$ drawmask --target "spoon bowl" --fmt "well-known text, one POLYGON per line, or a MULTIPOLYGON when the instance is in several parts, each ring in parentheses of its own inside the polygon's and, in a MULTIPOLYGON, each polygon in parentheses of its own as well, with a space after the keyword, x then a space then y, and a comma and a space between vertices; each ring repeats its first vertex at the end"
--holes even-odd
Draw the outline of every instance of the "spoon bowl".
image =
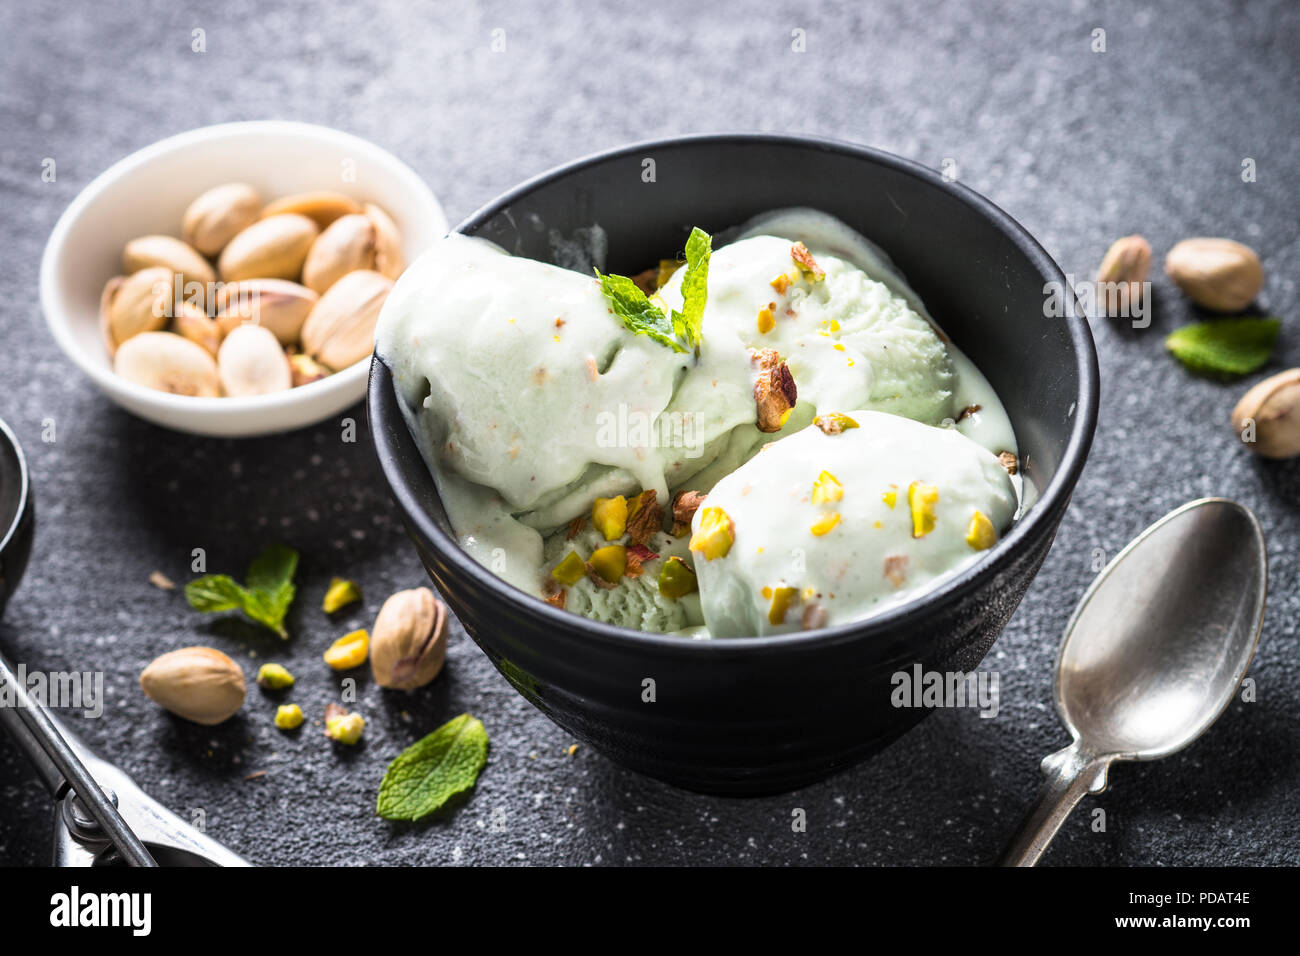
POLYGON ((1262 530, 1250 509, 1224 498, 1206 498, 1187 503, 1150 526, 1112 560, 1085 593, 1070 620, 1058 659, 1056 704, 1074 742, 1041 762, 1046 778, 1037 802, 1003 857, 1003 865, 1034 866, 1083 794, 1106 789, 1110 764, 1117 760, 1152 760, 1180 751, 1203 733, 1228 706, 1253 657, 1262 624, 1267 584, 1267 557, 1262 530))

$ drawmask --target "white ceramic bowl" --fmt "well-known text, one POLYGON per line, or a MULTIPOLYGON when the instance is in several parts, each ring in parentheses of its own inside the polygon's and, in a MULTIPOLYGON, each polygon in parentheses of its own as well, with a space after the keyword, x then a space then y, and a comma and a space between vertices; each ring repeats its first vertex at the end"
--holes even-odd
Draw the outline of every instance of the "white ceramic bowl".
POLYGON ((210 187, 232 181, 248 182, 269 200, 296 192, 331 189, 380 205, 393 217, 402 234, 405 259, 409 263, 447 231, 447 222, 437 199, 413 170, 390 153, 358 137, 324 127, 294 122, 262 121, 218 125, 189 131, 157 142, 119 161, 91 182, 60 217, 46 245, 41 265, 40 294, 45 319, 60 347, 114 402, 136 415, 169 428, 201 435, 244 436, 286 431, 318 422, 361 400, 366 390, 368 359, 315 383, 266 396, 215 398, 178 396, 137 385, 114 374, 99 328, 99 302, 105 282, 121 272, 122 245, 134 237, 158 232, 179 237, 183 212, 193 199, 210 187))

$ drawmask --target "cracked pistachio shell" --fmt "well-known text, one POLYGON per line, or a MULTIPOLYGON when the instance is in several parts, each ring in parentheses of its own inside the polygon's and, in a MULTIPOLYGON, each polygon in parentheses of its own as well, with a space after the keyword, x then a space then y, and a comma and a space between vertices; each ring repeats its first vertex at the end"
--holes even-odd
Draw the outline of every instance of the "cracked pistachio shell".
POLYGON ((274 334, 264 327, 253 324, 243 324, 232 330, 224 339, 218 352, 217 361, 221 384, 226 395, 231 396, 263 395, 292 388, 291 372, 287 356, 274 334))
POLYGON ((385 210, 375 204, 367 203, 364 208, 365 214, 375 227, 376 241, 374 269, 393 280, 399 277, 405 267, 401 235, 395 223, 385 210))
POLYGON ((325 228, 342 216, 362 212, 362 207, 357 201, 342 193, 335 191, 312 191, 289 195, 270 202, 262 211, 263 218, 288 213, 303 215, 313 220, 321 230, 325 228))
POLYGON ((319 233, 319 228, 311 218, 295 213, 286 213, 259 220, 234 236, 222 251, 218 263, 221 278, 227 282, 258 278, 298 279, 308 251, 319 233))
POLYGON ((247 693, 243 671, 230 657, 213 648, 199 646, 182 648, 162 655, 149 664, 141 674, 139 680, 142 690, 149 698, 176 715, 202 725, 216 725, 230 718, 240 709, 247 693))
POLYGON ((144 332, 161 330, 167 326, 172 308, 174 291, 174 274, 164 267, 152 267, 141 270, 130 275, 109 280, 101 298, 101 329, 110 357, 126 340, 144 332))
POLYGON ((188 302, 183 302, 174 310, 171 331, 201 346, 215 358, 223 335, 217 323, 198 307, 188 302))
POLYGON ((370 218, 360 214, 348 214, 339 218, 321 232, 312 245, 303 264, 302 280, 303 285, 321 295, 336 281, 344 275, 357 269, 375 269, 378 238, 378 230, 370 218))
POLYGON ((177 395, 215 397, 221 395, 217 366, 211 354, 195 342, 174 333, 150 331, 132 337, 119 348, 114 359, 114 371, 123 378, 144 386, 177 395))
POLYGON ((216 275, 208 261, 195 249, 181 240, 165 235, 147 235, 128 241, 123 250, 123 265, 126 272, 131 273, 151 267, 161 267, 182 277, 182 294, 185 299, 201 305, 206 302, 208 290, 215 281, 216 275))
POLYGON ((245 183, 227 183, 207 190, 192 201, 184 214, 182 222, 182 236, 185 242, 205 256, 216 257, 234 236, 259 219, 263 201, 256 189, 245 183))
POLYGON ((382 305, 393 285, 392 280, 372 270, 358 270, 347 274, 332 285, 314 306, 302 328, 301 341, 304 352, 330 369, 338 371, 366 358, 373 352, 375 327, 382 305))
POLYGON ((446 607, 434 597, 430 588, 417 588, 397 592, 389 597, 382 607, 371 630, 370 657, 373 675, 379 686, 396 689, 412 690, 431 682, 443 668, 446 652, 446 607))
POLYGON ((216 296, 216 320, 222 335, 226 335, 239 325, 246 323, 258 324, 272 331, 282 346, 290 346, 298 341, 303 324, 319 297, 315 292, 298 283, 282 279, 250 279, 225 285, 216 296))

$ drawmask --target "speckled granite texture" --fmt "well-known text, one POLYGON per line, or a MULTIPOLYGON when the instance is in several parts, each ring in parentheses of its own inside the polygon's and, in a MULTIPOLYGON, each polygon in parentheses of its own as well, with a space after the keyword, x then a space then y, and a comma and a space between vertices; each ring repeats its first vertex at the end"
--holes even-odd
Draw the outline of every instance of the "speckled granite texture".
MULTIPOLYGON (((1112 238, 1140 230, 1161 254, 1185 235, 1233 235, 1260 250, 1269 276, 1261 305, 1287 322, 1273 370, 1300 364, 1297 305, 1300 9, 1294 4, 1107 3, 712 5, 669 1, 619 14, 576 2, 462 4, 98 3, 0 5, 1 409, 29 453, 39 502, 38 538, 28 578, 0 626, 0 643, 12 660, 40 669, 103 669, 109 698, 104 719, 80 722, 86 738, 183 817, 203 809, 210 833, 258 864, 484 864, 979 864, 993 860, 1038 786, 1038 759, 1067 741, 1051 706, 1053 655, 1070 610, 1092 577, 1095 548, 1109 555, 1177 503, 1210 493, 1236 497, 1256 509, 1269 535, 1271 599, 1253 676, 1259 702, 1234 704, 1204 741, 1171 760, 1115 769, 1110 792, 1083 805, 1107 809, 1107 832, 1092 833, 1082 811, 1067 824, 1045 861, 1056 864, 1300 864, 1300 566, 1300 465, 1258 463, 1235 446, 1226 415, 1242 388, 1193 379, 1163 352, 1162 336, 1194 314, 1160 274, 1153 325, 1145 331, 1097 320, 1104 393, 1095 448, 1051 556, 986 663, 1002 673, 1001 715, 940 711, 871 762, 801 792, 771 799, 722 800, 687 794, 625 772, 569 739, 516 695, 457 627, 444 676, 423 693, 400 700, 363 681, 360 707, 370 720, 363 747, 340 753, 313 728, 286 737, 270 727, 271 706, 255 688, 241 716, 215 730, 174 720, 141 697, 134 678, 155 653, 195 641, 223 646, 251 670, 271 654, 301 675, 296 699, 318 716, 336 685, 318 655, 344 627, 368 625, 386 592, 425 583, 375 466, 360 406, 358 442, 341 443, 337 422, 278 438, 230 442, 159 431, 110 405, 59 352, 43 324, 36 297, 39 254, 58 213, 95 174, 127 153, 184 128, 244 118, 294 118, 336 126, 372 139, 408 161, 436 190, 453 222, 520 180, 574 157, 632 140, 699 131, 754 129, 821 134, 871 144, 937 167, 951 159, 960 178, 1021 221, 1069 273, 1089 278, 1112 238), (235 622, 208 623, 146 581, 155 568, 185 581, 191 548, 206 547, 211 568, 240 570, 260 543, 275 536, 303 550, 295 640, 284 648, 235 622), (465 709, 481 716, 493 736, 489 763, 471 800, 429 826, 392 826, 372 816, 375 787, 388 760, 419 735, 465 709), (367 602, 330 626, 316 610, 329 576, 341 572, 361 580, 367 602), (791 832, 792 808, 807 809, 807 833, 791 832), (206 30, 207 53, 190 52, 193 29, 206 30), (43 158, 57 159, 57 182, 41 181, 43 158), (57 422, 57 442, 41 442, 41 421, 57 422), (1243 158, 1256 160, 1257 182, 1241 181, 1243 158), (806 53, 791 51, 794 29, 806 30, 806 53), (1091 50, 1094 29, 1106 30, 1106 52, 1091 50)), ((0 738, 0 863, 37 864, 49 858, 49 804, 15 749, 0 738)))

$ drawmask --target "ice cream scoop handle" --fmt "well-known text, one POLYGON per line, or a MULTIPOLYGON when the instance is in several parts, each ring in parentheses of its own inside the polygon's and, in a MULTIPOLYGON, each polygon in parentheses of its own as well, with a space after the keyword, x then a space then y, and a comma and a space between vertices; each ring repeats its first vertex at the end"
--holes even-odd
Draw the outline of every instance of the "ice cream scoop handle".
POLYGON ((1046 758, 1042 765, 1047 777, 1040 790, 1036 804, 1024 819, 1015 837, 1003 854, 1000 866, 1035 866, 1064 822, 1087 792, 1099 792, 1106 787, 1106 772, 1110 761, 1085 753, 1075 744, 1046 758))

